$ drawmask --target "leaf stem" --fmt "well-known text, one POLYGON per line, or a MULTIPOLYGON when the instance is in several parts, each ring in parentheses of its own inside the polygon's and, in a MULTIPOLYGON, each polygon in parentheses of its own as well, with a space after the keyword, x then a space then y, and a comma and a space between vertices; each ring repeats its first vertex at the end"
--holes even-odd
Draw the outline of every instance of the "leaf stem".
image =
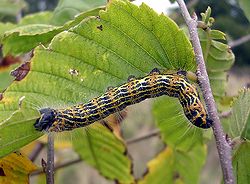
POLYGON ((129 139, 125 142, 128 144, 131 144, 139 142, 143 140, 145 140, 159 135, 160 131, 159 130, 155 130, 151 132, 150 132, 147 134, 137 137, 129 139))
POLYGON ((206 69, 200 42, 198 35, 197 28, 197 18, 194 13, 194 19, 192 19, 183 0, 177 0, 183 17, 188 27, 190 37, 193 47, 195 54, 197 66, 197 75, 199 82, 200 87, 203 94, 209 116, 213 122, 213 131, 215 138, 219 156, 223 174, 225 184, 234 184, 235 182, 232 165, 231 147, 227 142, 221 125, 214 99, 212 93, 207 72, 206 69))
POLYGON ((40 153, 44 147, 44 144, 39 142, 36 144, 36 146, 29 156, 29 157, 31 161, 35 161, 35 160, 40 153))
POLYGON ((246 35, 236 40, 232 40, 234 41, 229 42, 229 46, 232 48, 238 47, 239 46, 245 43, 250 41, 250 34, 249 34, 247 35, 246 35))
POLYGON ((47 158, 46 175, 46 183, 49 184, 54 184, 54 135, 51 133, 49 133, 48 136, 48 143, 47 158))

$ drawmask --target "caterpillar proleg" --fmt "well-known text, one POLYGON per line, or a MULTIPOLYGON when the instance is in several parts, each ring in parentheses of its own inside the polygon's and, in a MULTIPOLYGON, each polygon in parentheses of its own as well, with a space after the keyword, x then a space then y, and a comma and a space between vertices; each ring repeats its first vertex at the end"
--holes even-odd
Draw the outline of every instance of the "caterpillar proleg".
POLYGON ((38 131, 53 131, 57 132, 73 130, 73 129, 87 126, 116 112, 122 110, 128 106, 142 101, 149 98, 153 98, 164 95, 169 95, 167 96, 178 98, 183 108, 185 115, 190 122, 197 127, 205 129, 212 127, 212 121, 209 119, 205 109, 200 99, 196 88, 191 84, 183 73, 184 72, 178 72, 170 74, 161 74, 156 68, 150 72, 150 74, 142 78, 137 79, 134 77, 129 78, 128 82, 120 86, 110 89, 102 95, 93 99, 86 103, 76 105, 63 109, 59 109, 45 108, 40 110, 41 116, 35 123, 34 126, 38 131))

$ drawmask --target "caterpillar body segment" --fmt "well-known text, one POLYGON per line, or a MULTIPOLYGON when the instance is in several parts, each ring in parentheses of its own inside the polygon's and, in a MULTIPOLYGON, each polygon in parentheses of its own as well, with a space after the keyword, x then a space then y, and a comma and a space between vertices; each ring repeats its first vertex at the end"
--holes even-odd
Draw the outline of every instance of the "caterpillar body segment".
POLYGON ((73 129, 86 126, 104 118, 133 104, 138 103, 146 99, 166 95, 173 97, 178 98, 182 106, 187 119, 193 124, 198 127, 206 129, 212 126, 212 122, 208 117, 205 109, 199 98, 196 88, 191 84, 189 82, 183 73, 164 74, 160 74, 159 70, 155 69, 150 72, 149 75, 139 79, 133 77, 129 78, 128 82, 118 87, 111 88, 101 96, 94 98, 87 103, 75 105, 64 109, 56 109, 46 108, 40 110, 41 116, 34 125, 37 130, 42 131, 54 131, 56 132, 73 130, 73 129))

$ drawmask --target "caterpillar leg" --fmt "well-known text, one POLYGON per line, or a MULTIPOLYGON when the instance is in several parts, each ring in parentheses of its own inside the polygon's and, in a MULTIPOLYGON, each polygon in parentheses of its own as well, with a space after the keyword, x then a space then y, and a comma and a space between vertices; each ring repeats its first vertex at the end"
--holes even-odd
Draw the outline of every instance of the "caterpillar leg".
POLYGON ((149 74, 150 75, 160 74, 160 70, 158 68, 154 68, 149 74))
POLYGON ((182 70, 178 70, 177 73, 178 75, 186 77, 187 75, 187 71, 182 70))
POLYGON ((137 79, 136 78, 134 75, 130 75, 127 80, 129 82, 137 79))
POLYGON ((115 88, 112 86, 108 86, 106 90, 106 92, 110 91, 111 90, 115 88))

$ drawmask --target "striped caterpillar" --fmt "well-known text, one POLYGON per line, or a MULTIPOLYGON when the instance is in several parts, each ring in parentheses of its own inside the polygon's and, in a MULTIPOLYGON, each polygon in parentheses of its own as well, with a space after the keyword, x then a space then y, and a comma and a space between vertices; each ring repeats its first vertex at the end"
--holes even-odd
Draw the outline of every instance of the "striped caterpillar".
POLYGON ((95 98, 84 104, 80 104, 64 109, 57 109, 45 108, 40 110, 41 116, 35 123, 34 126, 36 130, 41 131, 45 130, 50 132, 55 131, 55 132, 68 131, 77 128, 87 126, 114 113, 122 110, 128 106, 142 101, 146 99, 166 95, 173 97, 178 98, 183 108, 186 117, 192 124, 200 128, 206 129, 212 127, 212 121, 209 119, 205 109, 201 102, 196 88, 190 83, 186 77, 186 71, 181 71, 171 74, 160 74, 159 69, 153 69, 148 76, 138 79, 133 77, 127 80, 128 82, 120 86, 108 90, 107 92, 100 96, 95 98))

